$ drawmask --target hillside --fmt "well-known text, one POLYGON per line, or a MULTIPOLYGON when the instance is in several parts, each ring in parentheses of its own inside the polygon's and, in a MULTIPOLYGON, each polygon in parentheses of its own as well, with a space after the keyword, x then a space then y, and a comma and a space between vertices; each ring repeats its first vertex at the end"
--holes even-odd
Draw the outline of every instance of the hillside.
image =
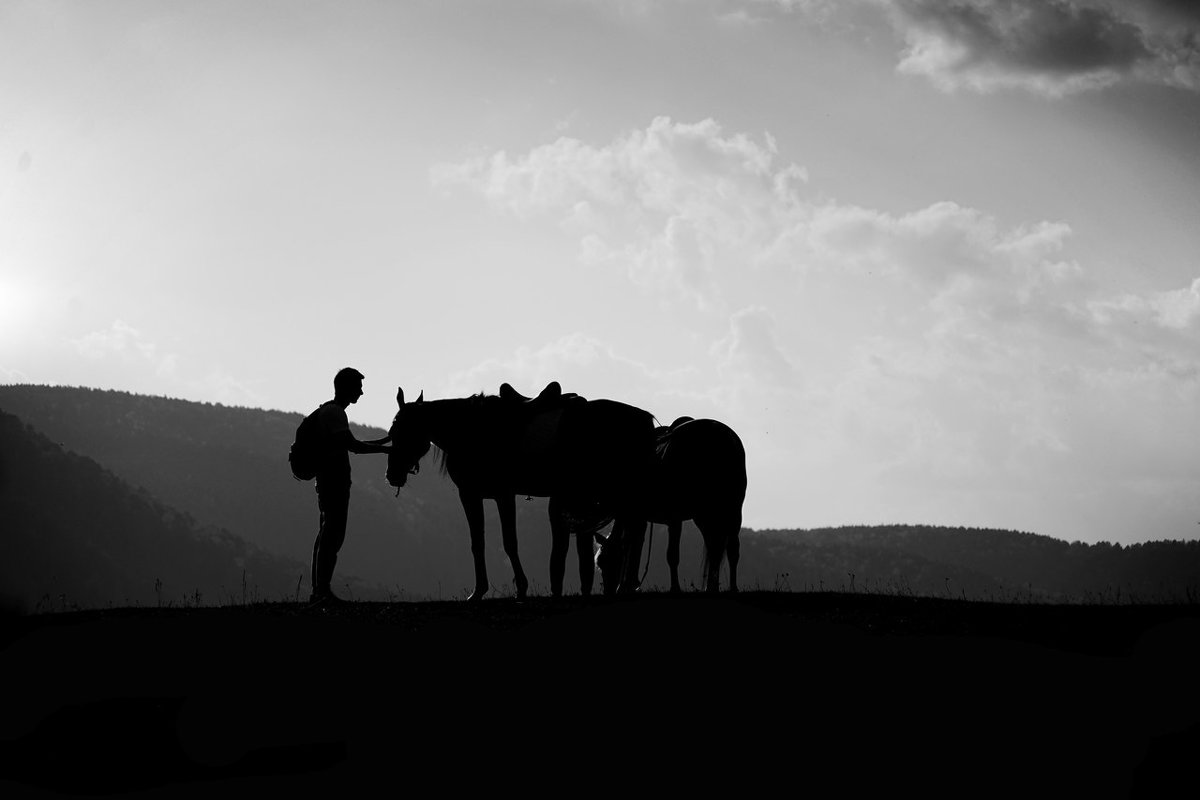
MULTIPOLYGON (((318 518, 312 484, 292 480, 285 459, 301 414, 224 406, 117 392, 65 387, 0 386, 0 409, 15 415, 68 451, 89 458, 149 498, 194 520, 196 525, 222 530, 260 550, 307 565, 318 518)), ((743 530, 739 581, 745 589, 793 591, 849 591, 978 599, 1104 602, 1143 601, 1185 602, 1200 597, 1200 542, 1156 542, 1128 547, 1064 542, 1031 533, 899 525, 808 530, 743 530)), ((338 566, 336 586, 358 599, 459 598, 473 582, 466 523, 452 483, 426 459, 425 469, 398 494, 383 480, 383 456, 355 456, 349 532, 338 566)), ((545 499, 518 501, 518 532, 522 561, 536 592, 547 593, 550 538, 545 499)), ((494 507, 487 503, 487 562, 495 596, 510 592, 511 570, 502 549, 494 507)), ((681 574, 685 587, 699 582, 702 544, 698 531, 685 525, 681 574)), ((646 580, 647 588, 666 587, 665 528, 655 526, 646 580)), ((77 493, 69 481, 48 481, 38 502, 44 505, 73 504, 77 493)), ((574 552, 568 559, 566 592, 579 591, 574 552)), ((361 439, 382 436, 383 430, 355 427, 361 439)), ((295 583, 280 599, 295 593, 295 583)))
POLYGON ((5 606, 33 611, 113 605, 175 605, 240 601, 285 596, 295 589, 297 577, 307 569, 306 565, 259 550, 223 530, 205 526, 133 488, 89 458, 65 451, 9 414, 0 412, 0 519, 4 520, 4 534, 0 538, 0 596, 5 606))
MULTIPOLYGON (((71 451, 92 457, 133 486, 141 487, 163 503, 207 524, 222 528, 263 549, 308 563, 319 517, 313 485, 292 479, 285 459, 301 414, 238 408, 105 391, 54 387, 0 387, 0 408, 13 413, 71 451)), ((347 542, 340 556, 336 581, 340 588, 352 575, 373 586, 369 597, 386 600, 387 591, 447 597, 473 581, 465 525, 453 486, 430 468, 414 479, 399 499, 383 479, 384 459, 380 455, 355 458, 354 485, 347 542)), ((489 561, 501 577, 502 552, 496 535, 489 561)), ((356 436, 375 438, 384 432, 356 427, 356 436)), ((536 535, 531 523, 523 521, 524 541, 536 535)))

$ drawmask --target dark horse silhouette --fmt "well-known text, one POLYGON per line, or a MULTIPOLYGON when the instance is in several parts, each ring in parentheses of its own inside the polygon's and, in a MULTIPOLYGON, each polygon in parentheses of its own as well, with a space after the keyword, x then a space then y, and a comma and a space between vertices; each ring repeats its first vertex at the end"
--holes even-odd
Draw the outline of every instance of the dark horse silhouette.
MULTIPOLYGON (((683 521, 694 520, 705 542, 704 589, 709 592, 719 591, 719 568, 724 557, 729 562, 729 591, 737 591, 737 569, 742 510, 747 484, 744 446, 733 429, 716 420, 681 417, 670 426, 657 428, 656 456, 652 472, 651 499, 645 513, 650 522, 665 523, 668 528, 667 562, 670 567, 671 592, 681 592, 678 575, 679 547, 683 521)), ((634 591, 638 586, 637 570, 646 524, 639 519, 630 521, 619 518, 607 539, 596 536, 599 547, 596 558, 605 593, 634 591)))
POLYGON ((588 400, 576 395, 563 395, 555 383, 536 398, 506 397, 485 394, 425 402, 422 395, 406 405, 402 388, 397 393, 398 409, 389 432, 393 448, 388 460, 387 479, 390 485, 401 488, 434 443, 442 453, 442 469, 457 486, 469 527, 476 582, 468 600, 480 600, 489 589, 484 558, 484 499, 494 499, 500 516, 504 549, 512 567, 517 597, 525 597, 529 583, 519 561, 515 527, 515 495, 550 497, 551 528, 554 539, 551 561, 551 591, 561 596, 567 544, 572 529, 578 531, 583 521, 617 517, 636 520, 645 518, 655 442, 655 419, 645 410, 611 400, 588 400))

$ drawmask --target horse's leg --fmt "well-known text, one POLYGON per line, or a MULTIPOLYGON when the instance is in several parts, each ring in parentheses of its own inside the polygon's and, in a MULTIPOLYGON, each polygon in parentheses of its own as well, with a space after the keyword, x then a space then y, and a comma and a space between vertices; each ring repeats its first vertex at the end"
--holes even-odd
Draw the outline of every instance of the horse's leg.
POLYGON ((640 556, 644 542, 647 522, 643 520, 630 521, 626 519, 619 522, 623 527, 623 543, 624 561, 622 569, 622 578, 618 588, 618 593, 631 593, 636 591, 640 586, 638 575, 640 556))
POLYGON ((580 591, 582 596, 590 596, 594 581, 594 532, 589 530, 576 534, 576 550, 579 563, 580 591))
POLYGON ((503 495, 495 500, 501 523, 503 547, 514 573, 514 583, 517 599, 524 599, 527 591, 528 581, 519 559, 518 548, 515 526, 515 500, 513 495, 503 495))
POLYGON ((705 547, 704 566, 704 592, 709 593, 715 593, 719 591, 719 580, 721 563, 725 552, 725 529, 719 516, 695 517, 695 523, 700 530, 703 538, 705 547))
POLYGON ((552 538, 552 546, 550 560, 550 576, 551 592, 553 597, 562 597, 566 560, 569 547, 570 529, 562 509, 562 502, 557 498, 551 497, 548 504, 552 538))
POLYGON ((460 489, 459 496, 466 515, 470 532, 470 540, 475 572, 476 584, 474 590, 468 597, 468 601, 476 601, 482 599, 489 589, 486 569, 484 545, 484 521, 483 502, 481 496, 465 492, 460 489))
POLYGON ((736 573, 740 552, 740 543, 739 539, 741 524, 741 513, 740 508, 731 516, 726 535, 726 550, 729 566, 729 592, 738 592, 736 573))
POLYGON ((680 542, 683 525, 682 521, 670 521, 668 527, 667 560, 670 572, 670 593, 680 593, 682 590, 679 582, 678 571, 680 559, 680 542))

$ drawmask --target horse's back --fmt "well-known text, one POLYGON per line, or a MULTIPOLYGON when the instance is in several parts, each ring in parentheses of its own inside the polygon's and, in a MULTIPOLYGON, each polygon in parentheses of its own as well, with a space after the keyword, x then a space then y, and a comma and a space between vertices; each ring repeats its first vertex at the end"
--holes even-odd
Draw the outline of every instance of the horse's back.
POLYGON ((735 431, 720 421, 709 419, 694 419, 676 426, 657 444, 656 491, 665 514, 676 515, 683 519, 690 519, 708 509, 725 510, 735 506, 740 509, 747 487, 747 478, 744 446, 735 431))
POLYGON ((655 435, 654 418, 649 412, 631 405, 608 399, 594 399, 570 408, 564 414, 560 429, 559 460, 572 493, 579 493, 629 504, 642 502, 648 490, 654 458, 655 435))

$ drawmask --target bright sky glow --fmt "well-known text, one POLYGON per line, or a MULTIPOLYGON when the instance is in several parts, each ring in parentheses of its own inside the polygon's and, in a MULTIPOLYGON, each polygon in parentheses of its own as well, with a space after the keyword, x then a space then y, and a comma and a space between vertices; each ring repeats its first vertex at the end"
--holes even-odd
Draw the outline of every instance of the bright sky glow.
POLYGON ((1196 5, 1162 0, 683 0, 443 2, 0 2, 0 381, 93 386, 238 405, 306 411, 331 394, 334 371, 352 364, 368 377, 351 419, 386 428, 398 385, 434 400, 512 384, 528 394, 557 379, 568 392, 631 401, 667 422, 682 414, 717 417, 735 427, 748 446, 750 481, 744 523, 755 528, 894 522, 1010 527, 1070 539, 1130 542, 1200 536, 1200 22, 1196 5))

